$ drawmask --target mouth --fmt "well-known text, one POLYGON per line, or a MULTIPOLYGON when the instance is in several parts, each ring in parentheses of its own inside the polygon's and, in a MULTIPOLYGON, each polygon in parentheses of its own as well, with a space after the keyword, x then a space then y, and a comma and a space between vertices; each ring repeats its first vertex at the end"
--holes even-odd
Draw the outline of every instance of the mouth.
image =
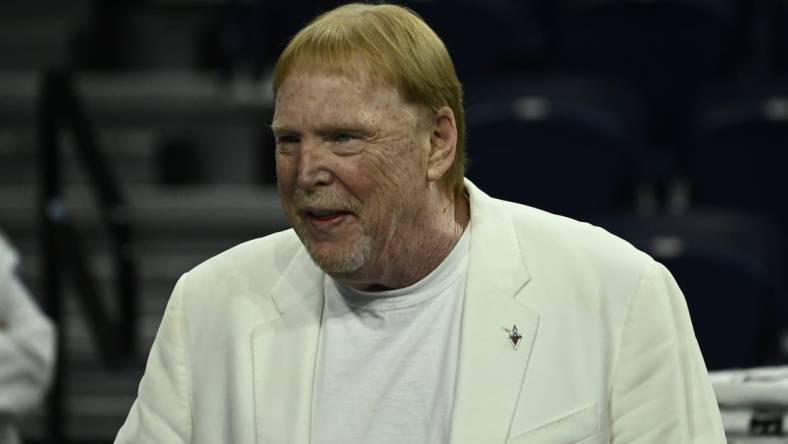
POLYGON ((326 228, 332 225, 338 224, 347 216, 352 214, 350 211, 341 209, 304 208, 301 212, 304 218, 320 228, 326 228))

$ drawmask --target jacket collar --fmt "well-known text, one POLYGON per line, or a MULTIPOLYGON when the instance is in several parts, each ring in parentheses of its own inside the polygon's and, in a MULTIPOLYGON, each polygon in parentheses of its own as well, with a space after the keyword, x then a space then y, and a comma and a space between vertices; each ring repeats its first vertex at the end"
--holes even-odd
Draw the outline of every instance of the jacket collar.
POLYGON ((459 358, 452 425, 451 443, 503 442, 507 439, 537 331, 540 316, 525 304, 528 285, 531 278, 512 219, 504 203, 491 198, 466 180, 466 188, 469 192, 471 211, 471 256, 463 312, 459 358), (515 348, 509 339, 515 325, 521 338, 515 348))
POLYGON ((271 295, 278 312, 282 315, 295 308, 304 300, 318 298, 322 300, 325 274, 311 259, 306 249, 300 245, 294 257, 272 288, 271 295))
POLYGON ((480 278, 495 276, 495 279, 483 279, 479 282, 488 287, 487 292, 494 288, 512 297, 525 285, 530 281, 531 275, 526 262, 526 257, 523 251, 512 220, 502 201, 492 198, 478 188, 470 181, 466 179, 465 186, 470 199, 471 215, 471 254, 470 275, 478 274, 480 278))
POLYGON ((256 442, 260 444, 290 443, 295 444, 310 444, 313 386, 323 305, 323 291, 324 273, 313 263, 306 250, 299 245, 296 253, 271 290, 271 298, 278 314, 257 326, 251 335, 254 375, 254 391, 256 442))

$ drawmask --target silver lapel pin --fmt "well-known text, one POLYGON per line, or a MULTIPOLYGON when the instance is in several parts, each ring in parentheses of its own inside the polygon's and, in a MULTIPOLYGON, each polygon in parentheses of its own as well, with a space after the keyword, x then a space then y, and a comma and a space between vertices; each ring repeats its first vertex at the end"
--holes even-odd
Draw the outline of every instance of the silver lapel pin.
POLYGON ((523 337, 519 332, 517 328, 516 324, 510 329, 503 328, 508 333, 509 333, 508 337, 509 341, 512 345, 514 350, 517 350, 518 346, 521 341, 523 337))

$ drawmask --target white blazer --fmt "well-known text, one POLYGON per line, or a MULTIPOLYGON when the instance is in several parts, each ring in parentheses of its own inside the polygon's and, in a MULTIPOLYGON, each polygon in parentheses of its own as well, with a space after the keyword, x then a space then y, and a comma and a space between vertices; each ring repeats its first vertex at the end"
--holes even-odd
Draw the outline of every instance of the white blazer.
POLYGON ((20 440, 13 424, 17 419, 37 406, 41 401, 52 378, 55 356, 55 332, 52 323, 41 313, 28 292, 19 280, 15 273, 18 262, 17 254, 5 240, 0 232, 0 444, 16 444, 20 440))
MULTIPOLYGON (((493 199, 466 181, 471 207, 471 254, 462 323, 455 399, 450 442, 460 444, 546 444, 591 443, 717 444, 725 442, 720 416, 682 294, 667 270, 648 256, 602 229, 521 205, 493 199), (516 325, 523 338, 516 350, 510 344, 507 330, 516 325)), ((313 263, 292 229, 240 245, 201 264, 180 279, 169 302, 140 385, 138 396, 115 443, 166 443, 309 444, 314 374, 323 303, 324 273, 313 263)))

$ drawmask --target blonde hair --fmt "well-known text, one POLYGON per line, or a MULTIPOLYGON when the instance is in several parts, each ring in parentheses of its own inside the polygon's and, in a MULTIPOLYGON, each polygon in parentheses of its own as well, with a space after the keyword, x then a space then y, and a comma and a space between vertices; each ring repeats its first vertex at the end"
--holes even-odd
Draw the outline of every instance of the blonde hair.
POLYGON ((457 142, 454 162, 444 177, 445 183, 456 193, 462 193, 465 168, 465 126, 462 102, 462 87, 457 77, 453 63, 443 42, 415 12, 400 6, 384 4, 376 5, 354 3, 342 6, 321 15, 300 31, 289 43, 277 61, 274 72, 273 87, 275 97, 286 77, 297 69, 335 73, 354 78, 369 75, 375 80, 395 87, 407 103, 424 106, 434 111, 447 105, 454 114, 457 130, 457 142))

